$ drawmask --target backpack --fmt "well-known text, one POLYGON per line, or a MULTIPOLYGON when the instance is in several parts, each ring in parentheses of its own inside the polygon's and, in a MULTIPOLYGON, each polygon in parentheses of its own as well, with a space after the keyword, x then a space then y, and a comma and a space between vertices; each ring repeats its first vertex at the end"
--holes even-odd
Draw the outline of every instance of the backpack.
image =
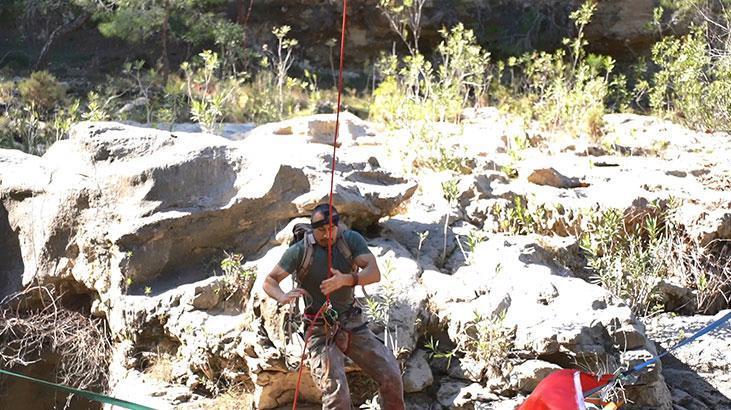
MULTIPOLYGON (((312 266, 314 251, 315 240, 312 228, 309 223, 296 223, 292 229, 293 237, 289 245, 291 246, 301 240, 304 240, 304 254, 296 270, 294 277, 295 281, 300 283, 307 275, 312 266)), ((347 243, 342 235, 349 229, 340 223, 338 226, 338 235, 333 247, 338 250, 345 259, 350 262, 355 272, 358 268, 355 263, 353 255, 347 243)))

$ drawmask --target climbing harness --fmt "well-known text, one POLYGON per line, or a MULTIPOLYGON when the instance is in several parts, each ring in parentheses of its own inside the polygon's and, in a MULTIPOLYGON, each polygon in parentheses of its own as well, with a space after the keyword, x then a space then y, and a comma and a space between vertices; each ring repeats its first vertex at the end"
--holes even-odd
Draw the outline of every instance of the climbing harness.
POLYGON ((303 296, 290 303, 283 319, 282 326, 283 334, 280 339, 283 340, 284 344, 282 351, 285 361, 286 368, 290 371, 297 371, 299 365, 300 353, 304 344, 304 336, 303 329, 305 325, 303 312, 308 311, 313 304, 313 300, 310 294, 306 290, 303 296))
MULTIPOLYGON (((333 149, 331 165, 331 175, 329 197, 329 221, 328 248, 328 277, 332 277, 332 237, 330 234, 334 225, 333 222, 333 198, 336 156, 337 142, 339 131, 339 120, 341 108, 341 101, 343 85, 343 73, 344 57, 345 35, 347 16, 347 0, 343 0, 340 48, 339 70, 338 83, 338 93, 336 111, 336 120, 333 141, 333 149)), ((297 381, 294 396, 293 405, 292 409, 296 410, 303 371, 307 345, 315 325, 308 325, 305 335, 297 381)), ((326 302, 322 305, 313 318, 313 323, 328 310, 332 310, 329 293, 326 297, 326 302)))

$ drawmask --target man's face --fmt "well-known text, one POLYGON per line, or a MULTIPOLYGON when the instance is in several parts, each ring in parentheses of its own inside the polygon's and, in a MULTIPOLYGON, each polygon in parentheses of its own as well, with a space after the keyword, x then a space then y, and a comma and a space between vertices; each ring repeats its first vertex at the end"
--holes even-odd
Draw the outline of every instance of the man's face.
MULTIPOLYGON (((331 232, 329 224, 313 229, 314 238, 319 245, 324 247, 328 247, 328 240, 335 241, 337 236, 337 226, 334 224, 331 232)), ((320 213, 316 213, 312 218, 311 222, 314 223, 325 219, 324 215, 320 213)))

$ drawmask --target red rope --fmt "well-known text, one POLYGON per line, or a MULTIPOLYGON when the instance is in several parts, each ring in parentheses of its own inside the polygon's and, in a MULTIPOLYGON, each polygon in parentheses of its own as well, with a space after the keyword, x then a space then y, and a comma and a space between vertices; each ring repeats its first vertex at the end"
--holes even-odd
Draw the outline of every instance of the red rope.
MULTIPOLYGON (((332 259, 333 205, 334 179, 335 174, 337 142, 339 134, 339 117, 341 109, 341 100, 343 85, 343 75, 345 40, 345 34, 347 15, 347 0, 343 0, 342 22, 341 31, 340 51, 337 104, 336 121, 333 142, 333 149, 331 165, 331 176, 329 196, 329 221, 328 244, 328 278, 332 277, 332 259)), ((330 305, 330 294, 327 294, 325 303, 319 309, 307 330, 304 341, 302 357, 301 358, 292 409, 296 410, 303 371, 307 345, 310 338, 316 322, 323 313, 325 308, 330 305)))

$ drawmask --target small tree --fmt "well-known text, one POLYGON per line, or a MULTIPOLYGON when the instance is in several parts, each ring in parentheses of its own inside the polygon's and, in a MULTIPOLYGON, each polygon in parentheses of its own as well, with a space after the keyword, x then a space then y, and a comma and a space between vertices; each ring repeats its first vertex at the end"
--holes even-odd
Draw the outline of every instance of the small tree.
POLYGON ((201 61, 191 64, 185 62, 180 67, 185 72, 187 91, 190 102, 191 118, 201 126, 202 130, 206 132, 215 133, 223 117, 225 104, 231 94, 231 89, 225 90, 217 89, 215 73, 219 66, 218 54, 205 49, 199 56, 201 61))
POLYGON ((421 23, 423 12, 423 7, 427 0, 379 0, 378 7, 389 22, 391 28, 401 39, 408 49, 409 53, 413 56, 419 54, 419 41, 421 33, 421 23))
POLYGON ((276 78, 276 82, 278 101, 277 101, 280 118, 284 115, 284 86, 287 82, 288 77, 287 74, 294 61, 292 54, 294 48, 299 42, 295 39, 286 38, 291 29, 289 25, 278 27, 274 27, 272 31, 277 40, 276 51, 269 50, 268 46, 264 44, 264 52, 269 55, 272 67, 276 78))
MULTIPOLYGON (((731 14, 728 0, 711 0, 703 1, 695 0, 677 1, 667 1, 671 6, 678 7, 680 13, 688 13, 694 21, 702 21, 701 25, 693 26, 690 33, 679 38, 671 36, 665 37, 653 47, 653 61, 659 69, 649 81, 640 81, 637 86, 637 90, 648 91, 650 107, 656 112, 674 116, 687 125, 694 128, 711 131, 731 131, 731 14)), ((662 28, 661 20, 665 10, 661 8, 657 8, 654 15, 656 27, 662 28)))

